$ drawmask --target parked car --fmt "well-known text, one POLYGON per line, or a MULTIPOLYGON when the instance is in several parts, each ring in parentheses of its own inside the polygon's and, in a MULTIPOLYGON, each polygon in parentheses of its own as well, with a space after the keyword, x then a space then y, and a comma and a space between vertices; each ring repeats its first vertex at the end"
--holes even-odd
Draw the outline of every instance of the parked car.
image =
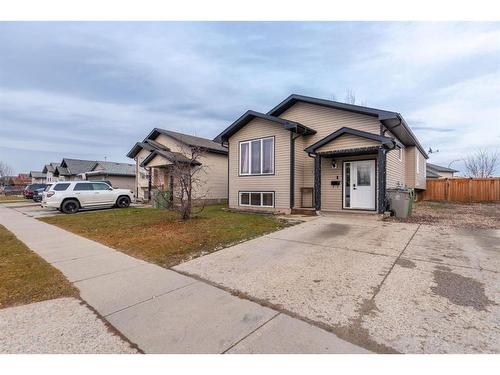
POLYGON ((33 194, 36 189, 44 188, 48 185, 47 184, 39 183, 35 184, 33 184, 27 185, 23 191, 23 196, 27 199, 31 199, 33 198, 33 194))
POLYGON ((35 202, 41 202, 42 200, 42 195, 44 191, 49 190, 49 189, 52 184, 47 184, 45 188, 39 188, 34 190, 33 193, 33 197, 32 197, 35 202))
POLYGON ((109 185, 103 182, 89 181, 74 181, 70 182, 58 182, 53 184, 49 189, 44 191, 42 195, 42 207, 56 209, 68 214, 75 213, 84 208, 93 208, 112 207, 125 208, 129 206, 133 198, 133 192, 126 189, 115 189, 109 185))
POLYGON ((23 193, 24 188, 23 186, 7 185, 2 187, 2 193, 5 195, 22 195, 23 193))

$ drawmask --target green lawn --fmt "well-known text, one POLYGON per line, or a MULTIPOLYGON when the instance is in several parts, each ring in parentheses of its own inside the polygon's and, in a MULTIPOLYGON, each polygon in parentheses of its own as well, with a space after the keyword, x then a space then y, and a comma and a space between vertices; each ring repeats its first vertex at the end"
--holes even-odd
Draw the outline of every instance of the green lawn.
POLYGON ((287 221, 268 215, 229 212, 221 206, 208 206, 200 215, 186 222, 179 220, 176 213, 162 209, 140 208, 116 209, 90 212, 74 215, 63 215, 39 219, 72 232, 97 241, 135 257, 166 267, 170 267, 192 258, 217 250, 242 241, 275 231, 290 225, 287 221))
POLYGON ((68 296, 78 296, 78 292, 66 279, 61 273, 29 249, 4 227, 0 225, 0 308, 24 304, 56 298, 68 296))

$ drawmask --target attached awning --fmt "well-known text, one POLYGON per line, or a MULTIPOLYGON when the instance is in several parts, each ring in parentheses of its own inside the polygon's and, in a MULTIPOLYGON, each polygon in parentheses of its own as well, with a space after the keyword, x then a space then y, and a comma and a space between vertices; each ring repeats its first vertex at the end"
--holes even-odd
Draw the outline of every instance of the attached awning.
POLYGON ((393 149, 397 143, 394 139, 367 132, 345 127, 344 127, 327 136, 305 149, 306 152, 310 154, 320 154, 325 155, 330 154, 334 155, 347 154, 351 154, 356 151, 360 153, 367 152, 371 153, 375 148, 376 151, 379 147, 383 147, 387 149, 393 149))
POLYGON ((144 160, 140 165, 142 167, 156 167, 172 165, 174 162, 196 165, 201 165, 201 163, 197 161, 193 161, 180 153, 163 150, 155 150, 147 157, 144 160))
POLYGON ((342 157, 355 156, 360 155, 377 154, 379 147, 377 146, 373 146, 371 147, 354 148, 348 149, 338 150, 332 151, 318 152, 315 154, 324 157, 329 158, 342 157))

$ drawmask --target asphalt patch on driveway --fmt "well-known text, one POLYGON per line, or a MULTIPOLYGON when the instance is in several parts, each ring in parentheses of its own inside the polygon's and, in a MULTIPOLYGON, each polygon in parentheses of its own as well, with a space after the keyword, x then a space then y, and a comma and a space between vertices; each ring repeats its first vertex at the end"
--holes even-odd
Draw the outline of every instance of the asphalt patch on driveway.
POLYGON ((486 307, 496 303, 489 299, 485 294, 484 284, 472 278, 463 276, 453 272, 437 269, 433 271, 434 281, 437 285, 430 288, 435 294, 446 298, 453 303, 457 305, 472 307, 478 311, 486 311, 486 307))

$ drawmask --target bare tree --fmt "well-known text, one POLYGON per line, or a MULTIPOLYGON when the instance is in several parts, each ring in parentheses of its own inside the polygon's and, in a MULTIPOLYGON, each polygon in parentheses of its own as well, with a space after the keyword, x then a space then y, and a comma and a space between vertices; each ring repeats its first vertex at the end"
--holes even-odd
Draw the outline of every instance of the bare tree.
POLYGON ((178 212, 182 220, 189 220, 193 214, 199 214, 204 208, 204 200, 208 194, 208 190, 205 182, 207 173, 206 167, 200 162, 207 151, 203 148, 191 146, 184 146, 176 152, 170 152, 172 157, 170 164, 165 167, 163 176, 156 176, 151 170, 152 176, 151 186, 154 190, 153 201, 156 207, 172 209, 178 212))
POLYGON ((497 169, 500 165, 500 160, 499 156, 498 151, 491 152, 481 149, 476 152, 467 156, 464 160, 464 164, 466 171, 466 176, 476 178, 483 178, 492 177, 497 169))
POLYGON ((356 104, 356 96, 354 90, 350 89, 347 89, 346 92, 345 100, 344 100, 346 104, 356 104))
POLYGON ((11 176, 13 173, 13 169, 6 163, 2 161, 0 161, 0 177, 2 177, 11 176))

